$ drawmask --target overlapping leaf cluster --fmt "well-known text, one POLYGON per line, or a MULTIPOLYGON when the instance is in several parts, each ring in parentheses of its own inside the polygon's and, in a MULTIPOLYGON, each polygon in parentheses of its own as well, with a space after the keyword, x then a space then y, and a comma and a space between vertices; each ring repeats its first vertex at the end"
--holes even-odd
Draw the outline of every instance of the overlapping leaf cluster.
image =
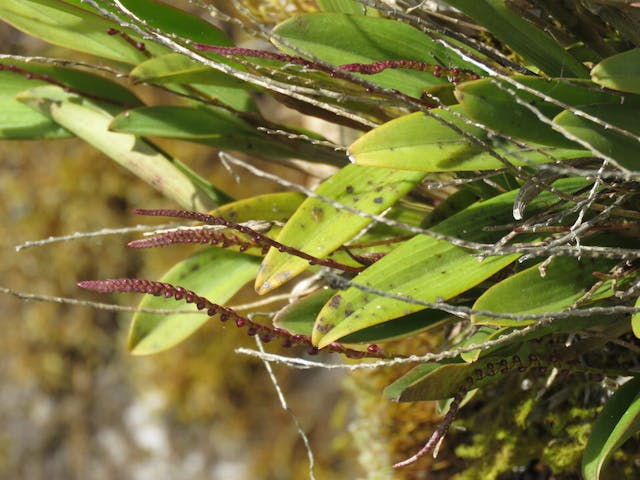
MULTIPOLYGON (((206 212, 238 224, 258 221, 273 242, 265 243, 249 228, 232 235, 198 233, 198 241, 216 244, 177 265, 163 278, 221 305, 252 278, 257 292, 264 295, 311 272, 319 274, 319 290, 278 312, 276 329, 309 337, 318 349, 339 342, 352 344, 378 342, 425 332, 453 332, 441 351, 389 386, 385 395, 399 401, 452 400, 448 416, 421 454, 435 447, 466 397, 491 382, 534 372, 579 372, 613 378, 632 376, 640 318, 634 311, 638 296, 638 222, 640 51, 628 23, 611 14, 604 23, 584 7, 573 12, 538 1, 539 11, 501 0, 447 0, 457 10, 438 13, 402 2, 318 0, 316 13, 300 13, 271 28, 253 15, 261 10, 238 3, 230 13, 197 1, 201 13, 243 28, 277 48, 245 49, 236 47, 222 31, 200 17, 152 0, 3 0, 0 16, 8 24, 53 44, 87 54, 87 62, 0 55, 0 138, 9 139, 81 138, 133 172, 185 210, 206 212), (313 191, 287 183, 294 191, 236 200, 153 143, 148 137, 178 139, 285 163, 295 159, 331 165, 334 172, 313 191), (255 99, 265 95, 302 112, 338 124, 358 139, 348 145, 333 143, 320 134, 272 122, 255 99), (147 105, 135 94, 135 85, 148 85, 172 94, 166 105, 147 105), (604 364, 587 364, 588 353, 604 349, 612 352, 604 364), (574 23, 562 21, 574 12, 574 23)), ((639 392, 634 378, 607 403, 586 448, 582 474, 595 479, 612 452, 637 431, 639 392)), ((207 318, 180 314, 165 316, 136 314, 129 339, 133 353, 146 354, 169 348, 199 328, 207 318)), ((159 298, 143 299, 143 307, 167 307, 159 298)), ((238 168, 251 168, 231 154, 223 155, 238 168)), ((637 16, 636 8, 623 5, 621 12, 637 16)))

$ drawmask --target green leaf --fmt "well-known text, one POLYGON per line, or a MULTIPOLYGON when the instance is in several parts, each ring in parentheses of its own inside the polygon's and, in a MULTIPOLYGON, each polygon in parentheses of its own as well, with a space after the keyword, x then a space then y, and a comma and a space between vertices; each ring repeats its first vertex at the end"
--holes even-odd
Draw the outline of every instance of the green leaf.
POLYGON ((335 163, 337 159, 335 152, 330 151, 323 155, 322 150, 298 148, 297 144, 280 143, 273 138, 261 134, 253 127, 225 109, 216 107, 200 108, 177 106, 155 106, 141 108, 125 112, 115 117, 110 126, 111 131, 140 135, 171 138, 202 143, 217 148, 221 148, 268 156, 301 158, 313 161, 335 163))
POLYGON ((155 188, 168 198, 174 200, 183 208, 191 210, 209 210, 221 203, 228 202, 230 198, 187 167, 178 160, 170 157, 149 142, 133 135, 108 131, 113 118, 109 111, 118 110, 109 106, 107 111, 86 99, 64 91, 58 87, 38 87, 21 94, 20 100, 31 106, 105 154, 155 188))
POLYGON ((199 43, 226 46, 231 46, 232 43, 223 32, 212 24, 203 19, 155 0, 119 0, 125 7, 148 25, 157 29, 165 35, 173 35, 199 43))
POLYGON ((131 92, 119 84, 100 76, 83 71, 55 66, 37 61, 26 62, 6 56, 0 60, 0 64, 4 70, 0 71, 0 138, 10 139, 31 138, 56 138, 67 137, 71 134, 42 114, 18 101, 16 97, 19 93, 30 88, 47 85, 54 81, 63 84, 67 87, 101 99, 106 102, 121 103, 125 106, 137 106, 142 105, 141 101, 131 92), (40 80, 36 76, 47 76, 51 81, 40 80), (30 78, 26 75, 36 75, 30 78))
POLYGON ((505 43, 526 60, 534 65, 549 76, 562 77, 572 76, 579 77, 586 77, 586 68, 562 47, 559 43, 508 7, 504 0, 445 0, 448 4, 458 9, 488 30, 493 35, 505 43))
MULTIPOLYGON (((584 296, 598 280, 592 272, 607 272, 616 262, 608 260, 586 258, 579 260, 574 257, 557 257, 545 268, 546 274, 542 276, 539 269, 542 263, 536 265, 514 275, 494 285, 478 298, 472 309, 503 313, 517 314, 532 313, 557 312, 569 307, 584 296)), ((522 326, 534 323, 533 319, 521 321, 474 315, 471 320, 477 324, 501 326, 522 326)), ((589 298, 590 302, 613 296, 611 281, 607 281, 589 298)))
POLYGON ((640 170, 640 162, 638 158, 638 149, 640 145, 640 125, 637 120, 639 108, 635 105, 623 104, 625 105, 596 105, 580 108, 581 111, 609 124, 627 131, 635 137, 631 138, 608 128, 598 125, 587 119, 567 111, 563 112, 554 119, 555 123, 585 141, 600 152, 615 160, 622 166, 632 170, 640 170))
MULTIPOLYGON (((417 112, 388 122, 364 135, 349 147, 349 154, 356 164, 430 172, 488 170, 506 167, 501 161, 450 127, 445 121, 479 140, 490 142, 486 132, 459 119, 460 107, 451 107, 452 112, 437 109, 431 110, 433 117, 417 112)), ((550 156, 550 158, 535 150, 536 146, 532 145, 529 150, 495 145, 494 150, 515 165, 524 165, 530 162, 543 163, 558 159, 576 158, 585 154, 584 150, 558 149, 541 146, 539 148, 550 156)))
POLYGON ((303 194, 296 192, 280 192, 261 195, 228 203, 212 211, 211 215, 222 217, 234 222, 239 223, 254 220, 278 221, 286 222, 305 199, 303 194))
POLYGON ((586 480, 599 480, 602 469, 614 452, 628 439, 640 430, 640 376, 636 376, 621 386, 607 402, 593 425, 592 432, 585 449, 582 464, 582 474, 586 480))
POLYGON ((591 77, 594 82, 605 87, 615 90, 640 94, 640 47, 620 54, 609 57, 598 64, 591 70, 591 77))
POLYGON ((246 142, 248 138, 257 137, 252 127, 231 113, 221 108, 197 108, 191 107, 165 105, 161 106, 145 107, 128 111, 117 116, 111 124, 111 130, 116 131, 148 136, 166 137, 189 140, 205 140, 213 142, 219 142, 220 147, 230 147, 242 139, 246 142))
POLYGON ((44 139, 68 137, 72 134, 45 116, 15 99, 17 94, 31 87, 39 85, 47 85, 43 81, 28 80, 20 75, 5 71, 0 71, 0 139, 44 139))
MULTIPOLYGON (((254 277, 258 269, 259 259, 245 255, 214 248, 208 248, 178 263, 162 277, 161 281, 177 285, 196 292, 215 303, 223 304, 237 292, 243 285, 254 277)), ((152 354, 170 348, 185 339, 210 319, 206 314, 198 315, 187 313, 158 314, 141 312, 134 315, 129 335, 129 348, 133 354, 140 355, 152 354)), ((170 299, 146 295, 138 307, 148 309, 197 310, 194 304, 189 305, 170 299)))
POLYGON ((354 0, 316 0, 317 5, 322 11, 327 12, 345 13, 354 15, 379 16, 378 10, 361 4, 354 0))
MULTIPOLYGON (((347 336, 342 339, 342 343, 367 343, 390 340, 398 338, 442 325, 450 316, 445 312, 433 310, 414 313, 402 318, 400 321, 383 323, 347 336)), ((312 335, 314 320, 318 313, 324 305, 336 291, 327 289, 312 294, 293 303, 280 310, 274 319, 274 325, 295 334, 312 335)))
MULTIPOLYGON (((430 64, 439 64, 439 59, 463 68, 476 69, 458 58, 451 59, 453 53, 418 30, 404 23, 393 20, 366 16, 356 16, 334 13, 319 13, 296 16, 275 27, 275 33, 292 45, 327 62, 337 65, 352 63, 368 63, 391 59, 417 60, 430 64)), ((430 86, 446 83, 446 79, 434 77, 431 73, 402 69, 388 69, 378 74, 363 76, 364 78, 383 87, 394 89, 418 98, 424 89, 430 86)), ((279 45, 284 51, 289 51, 285 45, 279 45)))
MULTIPOLYGON (((489 78, 460 84, 456 90, 456 95, 461 103, 464 112, 473 119, 502 134, 545 145, 568 148, 581 148, 577 144, 567 139, 548 124, 543 122, 525 106, 518 103, 516 99, 509 91, 515 92, 518 100, 533 107, 550 120, 561 112, 562 108, 524 90, 518 90, 513 84, 489 78)), ((598 103, 620 103, 619 96, 601 91, 594 83, 583 80, 552 80, 526 76, 514 76, 513 80, 544 95, 572 106, 579 106, 598 103)))
MULTIPOLYGON (((106 32, 111 28, 121 29, 118 25, 84 9, 75 6, 60 0, 1 0, 0 5, 0 18, 16 28, 53 44, 105 58, 129 64, 136 64, 147 59, 146 55, 129 43, 119 35, 110 35, 106 32)), ((165 50, 152 44, 147 47, 155 52, 165 50)), ((137 39, 134 34, 129 34, 133 39, 137 39)))
MULTIPOLYGON (((422 173, 352 165, 348 165, 325 181, 317 188, 316 192, 335 201, 371 214, 379 214, 411 190, 423 177, 422 173)), ((285 226, 277 239, 281 243, 301 250, 318 258, 324 258, 352 238, 372 220, 343 209, 338 209, 318 199, 308 198, 298 209, 285 226)), ((262 294, 278 287, 309 267, 308 261, 276 250, 272 248, 266 256, 256 279, 256 290, 262 294)))
MULTIPOLYGON (((517 254, 484 258, 481 262, 467 249, 423 235, 418 235, 405 243, 355 277, 354 282, 365 287, 428 302, 435 302, 439 299, 447 300, 473 287, 502 269, 517 258, 517 254)), ((413 304, 367 292, 355 287, 351 287, 333 297, 318 315, 312 339, 320 348, 351 333, 425 308, 421 305, 413 304)), ((485 201, 477 203, 444 221, 434 228, 435 232, 460 237, 470 241, 493 242, 500 238, 500 233, 484 231, 484 226, 488 224, 498 225, 512 221, 512 206, 517 194, 515 190, 485 201)), ((548 192, 544 192, 533 201, 528 214, 557 202, 557 198, 548 192)), ((582 179, 568 179, 554 183, 555 187, 565 191, 585 186, 589 181, 582 179)))
MULTIPOLYGON (((636 338, 640 338, 640 313, 635 313, 634 315, 633 313, 631 320, 631 324, 632 330, 636 338)), ((636 300, 635 305, 636 308, 640 308, 640 298, 639 296, 636 300)))
POLYGON ((192 94, 199 93, 214 100, 224 103, 239 111, 258 111, 249 92, 254 88, 250 85, 223 73, 200 64, 183 55, 173 53, 150 59, 140 64, 131 71, 129 78, 136 83, 151 83, 165 85, 174 85, 179 89, 181 84, 188 84, 192 94))
POLYGON ((384 397, 397 401, 409 401, 438 400, 452 397, 456 394, 459 388, 475 367, 457 360, 449 360, 451 361, 435 362, 420 365, 414 368, 386 388, 383 393, 384 397))

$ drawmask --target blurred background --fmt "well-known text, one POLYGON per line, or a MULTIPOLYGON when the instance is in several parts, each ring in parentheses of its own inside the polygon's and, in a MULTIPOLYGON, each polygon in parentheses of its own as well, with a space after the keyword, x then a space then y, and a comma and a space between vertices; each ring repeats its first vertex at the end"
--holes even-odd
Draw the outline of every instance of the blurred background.
MULTIPOLYGON (((90 479, 292 479, 309 477, 307 454, 290 416, 282 408, 262 363, 233 353, 238 346, 255 347, 254 341, 241 332, 211 322, 177 348, 151 357, 132 357, 126 350, 126 337, 131 314, 42 301, 26 301, 5 293, 0 296, 0 425, 0 479, 90 479)), ((22 242, 78 232, 125 227, 154 221, 131 214, 134 208, 176 208, 141 181, 77 139, 46 141, 0 141, 0 256, 0 286, 22 292, 136 305, 141 296, 94 296, 75 287, 78 280, 117 277, 159 278, 168 268, 194 251, 190 247, 137 251, 125 247, 133 235, 101 237, 35 247, 16 252, 15 247, 22 242)), ((316 478, 356 478, 358 470, 348 426, 354 412, 342 390, 340 374, 296 371, 275 367, 275 372, 293 412, 298 416, 314 447, 316 478)), ((239 184, 219 163, 214 151, 188 144, 164 142, 162 146, 238 199, 277 189, 272 184, 241 174, 239 184)), ((4 25, 0 26, 0 40, 5 54, 69 56, 4 25)), ((252 291, 246 287, 230 304, 253 300, 252 291)), ((301 174, 287 171, 288 178, 303 182, 301 174)), ((157 93, 141 90, 142 97, 157 93)))

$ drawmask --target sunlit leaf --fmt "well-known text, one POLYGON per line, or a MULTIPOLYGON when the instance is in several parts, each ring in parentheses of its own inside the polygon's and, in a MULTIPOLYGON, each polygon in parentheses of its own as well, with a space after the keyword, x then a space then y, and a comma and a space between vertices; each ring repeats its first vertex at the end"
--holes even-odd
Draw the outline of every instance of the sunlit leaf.
MULTIPOLYGON (((59 0, 1 0, 0 5, 0 18, 20 30, 53 44, 129 64, 136 64, 146 59, 145 54, 120 36, 107 34, 110 28, 120 29, 118 25, 84 9, 59 0)), ((152 50, 158 52, 165 51, 161 46, 149 45, 152 50)), ((136 39, 135 34, 131 37, 136 39)))
MULTIPOLYGON (((338 172, 324 182, 317 188, 316 192, 335 201, 371 214, 381 213, 403 196, 422 179, 423 173, 350 165, 338 172)), ((302 250, 315 257, 324 258, 352 238, 372 220, 343 209, 339 209, 315 198, 308 198, 298 209, 285 226, 277 239, 280 243, 302 250)), ((260 293, 265 293, 281 285, 306 269, 309 265, 306 260, 272 249, 265 258, 256 280, 256 290, 260 293)))
MULTIPOLYGON (((274 32, 290 44, 327 62, 337 65, 352 63, 370 63, 383 60, 415 60, 434 65, 440 63, 438 59, 454 64, 460 68, 476 68, 457 58, 452 58, 453 53, 418 30, 406 24, 393 20, 367 16, 358 16, 334 13, 320 13, 296 16, 277 26, 274 32)), ((419 98, 424 89, 430 86, 445 83, 446 79, 434 77, 431 73, 404 69, 390 69, 372 76, 366 76, 367 80, 387 88, 392 88, 419 98)), ((278 44, 286 51, 288 46, 278 44)))
POLYGON ((61 83, 65 86, 107 102, 120 103, 124 106, 140 106, 141 102, 134 94, 119 84, 100 76, 74 69, 59 67, 34 61, 26 62, 9 57, 0 59, 0 64, 6 69, 0 72, 0 138, 10 139, 31 138, 58 138, 70 136, 70 133, 41 113, 25 105, 16 99, 16 95, 23 91, 34 87, 46 85, 53 81, 61 83), (43 79, 36 78, 41 75, 43 79))
MULTIPOLYGON (((442 325, 450 317, 447 313, 435 310, 429 310, 411 314, 396 322, 389 322, 377 325, 354 333, 343 338, 341 343, 367 343, 390 340, 442 325)), ((314 320, 318 313, 324 305, 336 291, 327 289, 310 295, 291 304, 280 310, 274 319, 274 325, 296 334, 312 335, 314 320)))
POLYGON ((422 113, 414 113, 391 121, 369 132, 350 146, 349 153, 356 164, 431 172, 488 170, 502 168, 506 166, 500 159, 499 154, 515 165, 524 165, 530 162, 537 163, 544 163, 557 159, 564 159, 584 156, 584 151, 571 149, 560 149, 534 145, 521 149, 514 145, 492 145, 487 133, 460 118, 461 107, 452 107, 453 112, 436 109, 430 111, 433 116, 428 116, 422 113), (473 138, 489 143, 497 155, 491 153, 461 134, 458 130, 465 132, 473 138))
MULTIPOLYGON (((183 208, 191 210, 209 210, 218 204, 227 202, 230 198, 176 159, 170 157, 149 142, 133 135, 109 131, 109 126, 113 119, 109 111, 97 106, 88 100, 73 94, 65 92, 58 87, 38 87, 20 95, 20 100, 34 108, 105 154, 177 203, 183 208)), ((109 108, 114 114, 118 108, 109 108)))
MULTIPOLYGON (((418 235, 405 243, 355 277, 354 282, 365 287, 432 303, 440 299, 449 299, 471 288, 502 269, 520 255, 516 254, 489 257, 480 262, 470 250, 424 235, 418 235)), ((374 294, 352 287, 335 295, 318 315, 313 334, 313 340, 320 348, 349 334, 426 307, 374 294)), ((468 240, 493 243, 500 237, 499 233, 485 231, 484 225, 508 223, 512 218, 512 205, 517 192, 512 191, 471 206, 437 225, 433 230, 438 233, 457 236, 468 240)), ((544 192, 530 204, 530 213, 558 201, 554 195, 544 192)), ((554 183, 557 188, 571 190, 584 186, 589 181, 582 179, 568 179, 554 183)))
POLYGON ((327 12, 346 13, 356 15, 378 16, 379 14, 377 10, 368 6, 361 4, 355 0, 317 0, 316 2, 322 11, 327 12))
MULTIPOLYGON (((259 263, 259 259, 245 255, 215 248, 207 248, 177 264, 163 276, 160 280, 194 291, 215 303, 223 304, 256 274, 259 263)), ((169 348, 184 340, 210 319, 206 314, 179 313, 161 314, 140 312, 134 315, 129 335, 129 348, 133 354, 142 355, 155 353, 169 348)), ((196 306, 161 297, 146 295, 138 306, 145 309, 197 310, 196 306)))
POLYGON ((276 193, 265 194, 240 200, 226 204, 210 212, 212 215, 222 217, 234 222, 239 223, 254 220, 261 220, 285 222, 295 211, 303 201, 305 197, 301 193, 295 192, 280 192, 276 193))
MULTIPOLYGON (((599 280, 592 274, 596 272, 605 273, 616 263, 610 260, 594 259, 587 258, 579 260, 574 257, 559 257, 554 259, 545 268, 545 276, 540 271, 541 263, 509 277, 494 285, 481 295, 473 306, 475 310, 514 314, 557 312, 569 307, 584 296, 599 280)), ((474 315, 472 321, 478 324, 509 326, 522 326, 535 322, 531 319, 521 321, 474 315)), ((611 281, 607 281, 589 296, 588 302, 595 301, 613 295, 611 281)))

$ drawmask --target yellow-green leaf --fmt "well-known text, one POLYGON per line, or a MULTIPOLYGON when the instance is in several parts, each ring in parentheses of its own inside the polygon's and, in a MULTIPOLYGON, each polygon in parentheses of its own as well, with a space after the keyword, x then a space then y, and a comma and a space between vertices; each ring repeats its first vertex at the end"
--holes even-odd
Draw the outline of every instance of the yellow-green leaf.
POLYGON ((610 57, 597 64, 591 71, 591 77, 594 82, 605 87, 625 92, 640 94, 640 48, 636 48, 610 57))
POLYGON ((640 376, 636 376, 620 387, 612 397, 608 400, 593 426, 592 432, 585 449, 582 464, 582 474, 586 480, 599 480, 602 469, 615 451, 628 439, 640 430, 640 376))
MULTIPOLYGON (((365 287, 428 302, 451 298, 471 288, 502 269, 517 258, 518 254, 488 257, 481 262, 467 249, 423 235, 418 235, 405 243, 355 277, 354 282, 365 287)), ((317 345, 322 347, 351 333, 425 308, 421 305, 379 295, 352 287, 335 295, 325 306, 318 316, 312 338, 317 345)), ((471 206, 437 225, 433 230, 442 234, 452 235, 472 241, 493 242, 501 235, 485 231, 484 226, 488 224, 500 224, 512 221, 512 205, 518 191, 511 191, 471 206)), ((557 201, 557 197, 545 191, 531 203, 528 213, 533 214, 557 201)), ((588 180, 575 178, 555 182, 554 187, 563 190, 573 190, 587 184, 588 180)))
MULTIPOLYGON (((476 139, 491 143, 486 132, 477 127, 470 125, 459 118, 462 111, 461 107, 452 107, 453 112, 436 109, 431 110, 432 116, 428 116, 423 113, 415 113, 391 121, 367 133, 350 146, 349 154, 356 164, 430 172, 485 170, 503 168, 505 164, 451 127, 449 123, 476 139)), ((584 150, 572 149, 563 149, 532 145, 527 149, 521 149, 515 146, 492 145, 495 151, 515 165, 524 165, 529 162, 544 163, 556 159, 576 158, 585 154, 584 150), (537 146, 550 157, 535 150, 537 146)))
MULTIPOLYGON (((609 260, 584 258, 579 260, 574 257, 556 257, 545 267, 545 276, 541 275, 539 268, 541 263, 509 277, 494 285, 481 295, 473 306, 475 310, 514 314, 556 312, 566 309, 584 296, 599 280, 592 274, 595 272, 606 273, 616 262, 609 260)), ((507 326, 523 326, 535 322, 531 320, 521 321, 474 315, 471 320, 477 324, 507 326)), ((613 295, 611 281, 607 281, 589 297, 590 302, 602 299, 613 295)))
POLYGON ((64 92, 61 88, 45 86, 30 90, 20 95, 21 100, 99 150, 155 188, 168 198, 172 199, 183 208, 190 210, 209 210, 221 203, 229 202, 230 198, 176 159, 169 156, 149 142, 134 135, 109 131, 109 126, 113 119, 112 114, 117 112, 117 108, 107 106, 103 108, 86 99, 70 93, 64 92))
MULTIPOLYGON (((401 171, 389 169, 348 165, 321 184, 315 192, 335 201, 371 214, 379 214, 403 196, 421 180, 424 174, 417 172, 401 171)), ((370 219, 331 205, 317 198, 307 198, 285 226, 277 239, 281 243, 301 250, 316 257, 324 258, 352 238, 363 228, 370 223, 370 219)), ((281 285, 306 269, 309 265, 307 261, 276 250, 272 248, 265 258, 256 281, 256 290, 260 293, 265 293, 281 285)))
MULTIPOLYGON (((174 266, 162 277, 161 281, 189 289, 217 304, 223 304, 230 298, 245 284, 255 276, 259 263, 258 258, 215 248, 208 248, 199 252, 174 266)), ((155 353, 170 348, 185 339, 210 319, 206 314, 179 313, 161 314, 140 312, 134 315, 129 335, 129 348, 133 354, 142 355, 155 353)), ((197 310, 194 304, 187 304, 170 299, 146 295, 138 307, 146 309, 197 310)))

